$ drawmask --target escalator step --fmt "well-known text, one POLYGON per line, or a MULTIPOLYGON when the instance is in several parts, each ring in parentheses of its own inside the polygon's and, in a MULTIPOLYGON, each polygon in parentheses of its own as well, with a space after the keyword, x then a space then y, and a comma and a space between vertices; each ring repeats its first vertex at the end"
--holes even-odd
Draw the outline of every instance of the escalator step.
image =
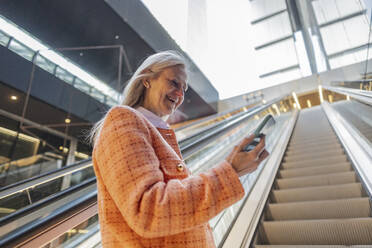
POLYGON ((311 163, 303 163, 299 162, 295 163, 285 163, 287 162, 282 163, 281 168, 283 170, 295 169, 306 168, 322 166, 339 165, 350 165, 350 163, 349 161, 345 161, 341 162, 337 161, 333 163, 329 163, 329 160, 328 163, 322 162, 324 163, 319 163, 315 164, 311 163))
POLYGON ((352 183, 346 184, 325 186, 321 186, 302 188, 291 189, 277 190, 272 190, 272 195, 274 202, 278 203, 293 202, 309 201, 324 200, 336 199, 355 198, 359 198, 365 196, 364 192, 360 183, 352 183))
MULTIPOLYGON (((284 161, 288 162, 292 161, 305 160, 314 159, 314 154, 306 153, 299 153, 299 154, 292 155, 294 154, 288 156, 288 154, 284 159, 284 161)), ((343 150, 339 149, 333 149, 335 150, 327 151, 329 150, 324 150, 317 153, 316 154, 317 157, 324 157, 329 156, 327 157, 340 156, 345 156, 343 150)))
POLYGON ((284 221, 263 222, 263 234, 262 236, 267 238, 265 244, 284 245, 323 245, 327 244, 332 245, 365 245, 372 244, 372 218, 358 218, 354 219, 340 219, 318 220, 306 220, 284 221))
POLYGON ((303 139, 295 141, 293 140, 290 141, 289 146, 305 146, 318 144, 322 144, 337 143, 339 142, 337 138, 334 136, 330 136, 328 137, 322 137, 310 139, 303 139))
POLYGON ((320 148, 322 148, 322 150, 326 150, 331 149, 334 147, 340 147, 339 143, 337 142, 333 142, 335 143, 317 144, 317 143, 306 145, 301 145, 291 146, 287 149, 290 151, 301 151, 308 150, 315 151, 320 148))
MULTIPOLYGON (((341 151, 337 154, 328 154, 330 155, 320 154, 314 153, 312 157, 310 156, 303 157, 299 157, 292 159, 289 156, 288 159, 289 159, 288 161, 286 157, 284 160, 284 163, 300 163, 298 162, 305 163, 309 163, 313 161, 321 162, 324 161, 346 161, 346 157, 343 153, 342 155, 341 151)), ((303 155, 310 155, 310 153, 307 153, 303 155)))
POLYGON ((293 178, 285 179, 277 179, 276 182, 279 187, 279 189, 283 189, 296 188, 307 187, 327 185, 345 184, 350 183, 357 182, 357 178, 355 173, 354 171, 350 171, 348 172, 334 173, 330 174, 311 176, 293 178))
POLYGON ((282 170, 279 173, 280 177, 283 178, 289 178, 298 177, 309 176, 334 173, 341 172, 351 171, 352 168, 350 164, 346 164, 345 162, 340 162, 342 163, 331 165, 325 165, 321 166, 321 163, 315 163, 311 164, 301 163, 302 165, 299 166, 311 165, 315 165, 313 166, 306 166, 306 168, 301 167, 301 168, 290 169, 282 170))
MULTIPOLYGON (((309 151, 316 153, 325 151, 323 147, 321 146, 314 146, 310 148, 308 147, 307 147, 300 149, 294 149, 296 148, 291 149, 287 149, 286 154, 287 155, 297 155, 305 153, 309 153, 309 151)), ((343 150, 343 149, 340 144, 333 144, 335 145, 327 149, 327 151, 339 150, 343 150)))
POLYGON ((357 198, 347 199, 331 200, 317 201, 303 202, 287 203, 269 204, 267 215, 271 218, 267 220, 294 220, 317 219, 325 219, 348 218, 354 218, 371 217, 369 198, 365 197, 366 198, 357 198))

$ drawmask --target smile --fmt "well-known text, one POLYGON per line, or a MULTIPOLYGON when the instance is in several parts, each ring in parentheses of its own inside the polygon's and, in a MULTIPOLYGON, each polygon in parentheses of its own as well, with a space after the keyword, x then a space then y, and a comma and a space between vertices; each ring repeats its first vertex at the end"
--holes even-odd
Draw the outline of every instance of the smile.
POLYGON ((172 102, 172 103, 176 103, 177 101, 177 99, 169 97, 170 96, 166 96, 168 100, 172 102))

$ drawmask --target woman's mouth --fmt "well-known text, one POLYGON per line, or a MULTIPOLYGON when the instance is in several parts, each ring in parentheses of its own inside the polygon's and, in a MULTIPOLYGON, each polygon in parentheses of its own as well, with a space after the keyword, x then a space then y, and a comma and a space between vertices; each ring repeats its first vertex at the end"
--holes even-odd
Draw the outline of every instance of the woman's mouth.
POLYGON ((173 98, 167 95, 166 97, 167 99, 168 100, 173 103, 176 103, 177 101, 177 99, 175 98, 173 98))

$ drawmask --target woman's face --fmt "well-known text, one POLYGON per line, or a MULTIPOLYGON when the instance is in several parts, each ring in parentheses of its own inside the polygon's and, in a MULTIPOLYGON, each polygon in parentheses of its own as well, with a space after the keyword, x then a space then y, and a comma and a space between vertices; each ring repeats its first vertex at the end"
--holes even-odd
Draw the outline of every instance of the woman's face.
POLYGON ((143 106, 144 107, 160 117, 172 114, 182 103, 184 99, 184 94, 187 89, 187 85, 186 81, 187 77, 185 70, 183 66, 176 66, 167 68, 159 74, 157 78, 147 80, 149 86, 146 90, 144 99, 143 106))

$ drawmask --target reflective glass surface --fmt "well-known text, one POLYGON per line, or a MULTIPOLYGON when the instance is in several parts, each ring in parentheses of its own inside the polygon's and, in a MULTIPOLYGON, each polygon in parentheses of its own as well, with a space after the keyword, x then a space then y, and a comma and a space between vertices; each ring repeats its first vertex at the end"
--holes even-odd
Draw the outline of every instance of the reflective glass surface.
POLYGON ((332 104, 332 107, 339 112, 341 116, 353 126, 372 146, 372 106, 353 100, 339 101, 332 104))
POLYGON ((368 45, 371 41, 370 22, 367 9, 363 0, 320 0, 318 1, 312 1, 312 4, 316 19, 320 27, 320 31, 326 54, 327 54, 330 66, 333 69, 364 61, 367 59, 372 58, 372 56, 367 54, 368 45))
POLYGON ((33 56, 35 52, 31 49, 25 46, 19 42, 13 39, 10 43, 8 48, 14 52, 18 54, 26 59, 30 61, 32 61, 33 56))
POLYGON ((4 46, 8 46, 7 45, 10 39, 10 37, 4 33, 0 31, 0 45, 4 46))
POLYGON ((61 168, 63 163, 61 159, 56 159, 42 154, 23 159, 17 160, 5 163, 0 165, 1 172, 0 173, 0 188, 9 185, 19 182, 23 180, 28 179, 41 174, 61 168))
POLYGON ((52 74, 54 74, 54 72, 56 65, 47 59, 43 56, 39 54, 36 56, 35 63, 37 65, 48 72, 52 74))
POLYGON ((63 69, 57 66, 56 73, 55 71, 55 76, 68 83, 71 84, 73 83, 73 80, 74 76, 70 73, 63 69))
POLYGON ((1 217, 5 216, 32 204, 44 199, 57 193, 79 184, 91 178, 95 177, 94 171, 92 166, 82 169, 70 174, 55 178, 50 181, 45 182, 33 187, 28 188, 25 190, 14 194, 4 198, 0 199, 0 209, 4 209, 7 210, 1 213, 1 217))
POLYGON ((101 90, 95 89, 93 92, 80 84, 84 80, 80 80, 77 84, 76 88, 80 89, 85 93, 90 95, 99 101, 106 104, 110 104, 110 106, 116 105, 117 101, 114 99, 119 93, 109 87, 85 71, 80 68, 60 54, 57 53, 43 44, 33 36, 25 32, 25 30, 19 29, 19 27, 0 15, 0 20, 7 23, 6 27, 10 26, 17 31, 14 35, 19 38, 14 38, 10 39, 12 36, 5 33, 7 29, 3 32, 0 28, 0 45, 5 46, 9 43, 9 49, 28 60, 31 61, 36 52, 41 53, 36 56, 35 63, 38 66, 62 80, 70 84, 74 83, 74 77, 80 77, 86 80, 92 81, 91 85, 85 82, 90 88, 96 87, 101 90), (110 98, 111 99, 106 101, 106 98, 110 98), (114 96, 114 98, 110 97, 114 96))
POLYGON ((78 78, 76 78, 74 82, 74 87, 75 87, 80 90, 87 94, 90 94, 91 88, 93 88, 86 83, 80 79, 78 78))

